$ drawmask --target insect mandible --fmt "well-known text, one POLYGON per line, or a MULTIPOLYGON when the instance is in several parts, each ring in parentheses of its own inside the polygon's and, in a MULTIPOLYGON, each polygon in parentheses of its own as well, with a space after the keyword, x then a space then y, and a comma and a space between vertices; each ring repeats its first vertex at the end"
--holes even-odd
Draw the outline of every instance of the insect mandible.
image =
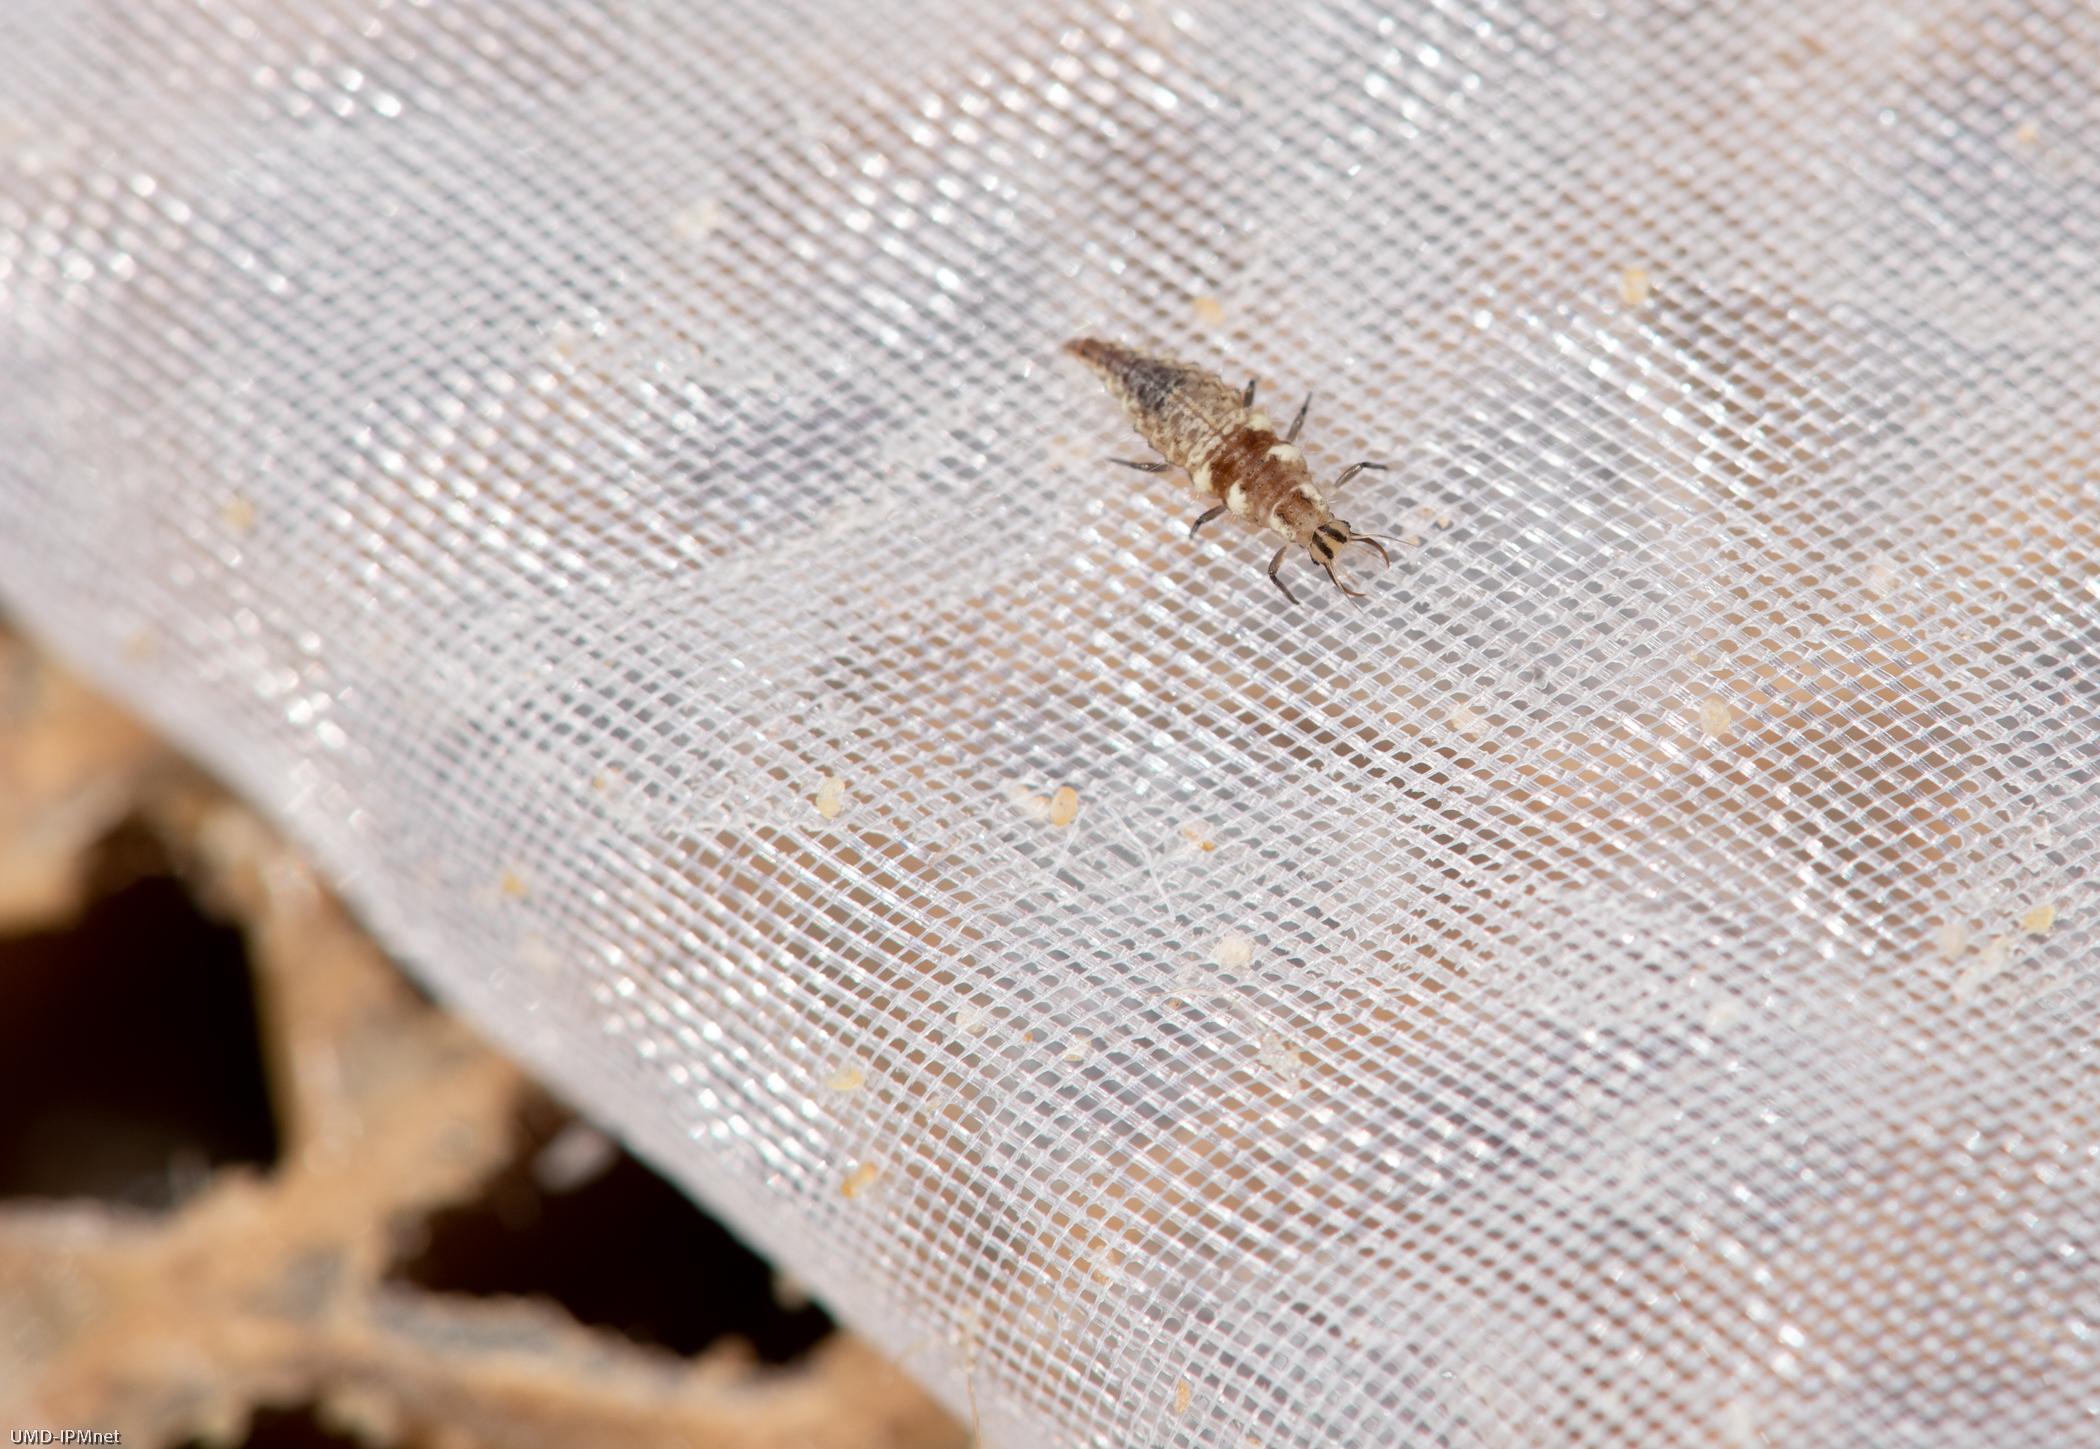
MULTIPOLYGON (((1354 600, 1365 597, 1334 571, 1338 552, 1358 542, 1374 550, 1388 566, 1390 537, 1357 532, 1330 513, 1324 494, 1312 484, 1305 457, 1295 444, 1312 399, 1309 394, 1287 433, 1279 438, 1268 415, 1255 409, 1255 382, 1238 391, 1204 368, 1089 337, 1067 342, 1063 348, 1098 374, 1148 443, 1164 456, 1161 461, 1109 460, 1149 474, 1182 467, 1199 497, 1219 500, 1191 524, 1191 539, 1208 522, 1228 512, 1256 528, 1272 531, 1284 540, 1268 566, 1268 576, 1294 605, 1298 602, 1279 574, 1291 547, 1304 546, 1344 595, 1354 600)), ((1329 487, 1338 488, 1365 470, 1386 470, 1386 464, 1364 460, 1345 468, 1329 487)))

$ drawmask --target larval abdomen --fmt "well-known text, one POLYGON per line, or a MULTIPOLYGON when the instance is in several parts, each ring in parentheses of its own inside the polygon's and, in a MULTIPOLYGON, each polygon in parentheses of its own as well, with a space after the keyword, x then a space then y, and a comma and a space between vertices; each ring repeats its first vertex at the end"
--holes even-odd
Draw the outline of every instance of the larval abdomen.
POLYGON ((1078 339, 1066 344, 1065 350, 1089 365, 1104 381, 1144 439, 1174 464, 1194 473, 1225 440, 1242 425, 1247 414, 1240 395, 1208 370, 1096 339, 1078 339))

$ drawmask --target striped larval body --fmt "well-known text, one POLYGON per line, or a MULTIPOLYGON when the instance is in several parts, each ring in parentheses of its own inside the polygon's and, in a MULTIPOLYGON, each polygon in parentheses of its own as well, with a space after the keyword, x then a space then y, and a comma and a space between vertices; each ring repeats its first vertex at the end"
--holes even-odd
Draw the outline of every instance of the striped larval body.
MULTIPOLYGON (((1306 459, 1294 442, 1304 409, 1287 435, 1280 435, 1268 415, 1252 405, 1253 385, 1237 391, 1207 369, 1091 338, 1071 340, 1064 348, 1098 374, 1145 439, 1166 458, 1164 464, 1130 464, 1152 472, 1170 465, 1184 469, 1196 494, 1215 504, 1196 526, 1223 511, 1284 540, 1269 571, 1273 579, 1289 547, 1304 546, 1347 594, 1356 595, 1333 574, 1336 551, 1351 542, 1364 541, 1384 555, 1377 542, 1333 518, 1323 493, 1312 483, 1306 459)), ((1363 469, 1383 466, 1364 462, 1344 472, 1337 484, 1363 469)))

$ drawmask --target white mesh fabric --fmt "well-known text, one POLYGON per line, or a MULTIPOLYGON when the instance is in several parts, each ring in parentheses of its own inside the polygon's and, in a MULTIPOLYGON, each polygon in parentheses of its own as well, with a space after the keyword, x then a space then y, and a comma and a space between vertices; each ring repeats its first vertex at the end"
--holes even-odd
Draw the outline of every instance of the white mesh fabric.
POLYGON ((2095 1084, 2100 412, 2100 16, 2083 4, 1131 3, 17 4, 0 28, 0 585, 9 608, 271 807, 426 979, 923 1374, 1000 1445, 2062 1444, 2100 1441, 2100 1094, 2095 1084), (1420 539, 1356 610, 1298 560, 1294 610, 1259 576, 1268 548, 1225 521, 1191 546, 1187 490, 1103 464, 1142 445, 1057 345, 1078 332, 1135 341, 1261 379, 1276 412, 1318 390, 1304 439, 1318 474, 1385 457, 1339 500, 1352 523, 1420 539))

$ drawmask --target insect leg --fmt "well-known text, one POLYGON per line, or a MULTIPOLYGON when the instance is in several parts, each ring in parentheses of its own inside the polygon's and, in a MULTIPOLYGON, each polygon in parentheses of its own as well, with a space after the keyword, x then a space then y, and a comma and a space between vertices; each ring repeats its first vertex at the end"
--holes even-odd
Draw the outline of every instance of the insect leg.
POLYGON ((1277 550, 1267 570, 1268 576, 1291 604, 1296 605, 1298 601, 1279 576, 1280 569, 1292 545, 1287 543, 1277 550))
POLYGON ((1108 461, 1143 472, 1156 473, 1164 471, 1172 465, 1164 460, 1146 462, 1117 458, 1113 458, 1108 461))
POLYGON ((1297 414, 1284 441, 1294 443, 1305 421, 1313 395, 1308 393, 1297 414))
POLYGON ((1228 506, 1224 504, 1219 504, 1200 515, 1191 525, 1189 533, 1190 540, 1194 540, 1199 530, 1209 522, 1228 511, 1228 506))
POLYGON ((1377 462, 1363 461, 1350 466, 1338 475, 1331 487, 1338 488, 1349 481, 1359 473, 1366 470, 1381 471, 1389 471, 1389 465, 1377 462))
POLYGON ((1255 400, 1258 378, 1250 378, 1243 392, 1242 403, 1244 408, 1252 408, 1255 400))

